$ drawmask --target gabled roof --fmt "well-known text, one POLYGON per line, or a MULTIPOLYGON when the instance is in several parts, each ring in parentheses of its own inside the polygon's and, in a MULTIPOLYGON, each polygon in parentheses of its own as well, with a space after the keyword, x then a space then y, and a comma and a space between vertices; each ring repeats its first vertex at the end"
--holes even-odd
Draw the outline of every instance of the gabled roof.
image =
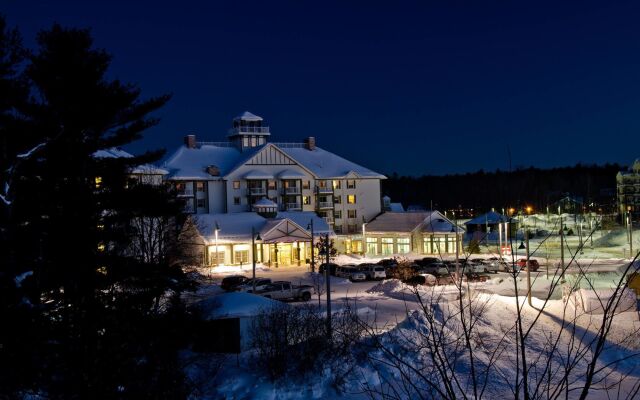
POLYGON ((234 120, 256 121, 261 121, 264 119, 263 118, 252 113, 248 111, 246 111, 241 114, 235 117, 234 120))
POLYGON ((486 213, 476 217, 464 223, 466 225, 476 225, 493 224, 497 224, 503 222, 508 222, 508 217, 502 214, 498 213, 494 211, 490 211, 486 213))
MULTIPOLYGON (((430 212, 414 212, 410 213, 390 212, 386 212, 380 215, 366 225, 366 231, 370 233, 410 233, 416 230, 426 233, 451 233, 456 225, 438 211, 430 212)), ((465 232, 463 228, 458 227, 454 229, 459 233, 465 232)))
MULTIPOLYGON (((296 164, 315 177, 321 179, 345 178, 349 177, 387 179, 383 175, 345 159, 335 154, 317 147, 313 151, 296 144, 295 146, 279 145, 272 143, 267 144, 240 152, 236 147, 204 144, 196 148, 188 148, 184 145, 179 147, 166 161, 164 166, 169 172, 169 179, 178 180, 218 180, 244 165, 259 153, 271 148, 281 152, 296 164), (214 177, 206 173, 206 167, 213 164, 220 169, 220 176, 214 177)), ((283 164, 283 170, 274 175, 284 173, 292 168, 283 164)))
MULTIPOLYGON (((216 224, 219 228, 218 233, 218 243, 222 244, 229 243, 250 242, 252 229, 261 236, 267 233, 284 221, 288 221, 288 225, 307 231, 310 239, 310 231, 306 229, 309 221, 313 219, 314 223, 314 235, 316 238, 321 235, 328 234, 335 237, 335 235, 324 219, 316 215, 315 212, 279 212, 275 218, 265 218, 254 212, 243 212, 239 213, 209 214, 198 214, 190 215, 199 233, 205 240, 208 244, 214 244, 216 224)), ((304 240, 301 234, 297 234, 301 237, 295 240, 304 240)))
MULTIPOLYGON (((114 148, 102 149, 97 151, 93 153, 93 157, 98 159, 103 158, 133 158, 133 155, 119 148, 113 147, 114 148)), ((168 174, 167 170, 156 166, 151 164, 143 164, 132 168, 129 172, 132 174, 165 175, 168 174)))

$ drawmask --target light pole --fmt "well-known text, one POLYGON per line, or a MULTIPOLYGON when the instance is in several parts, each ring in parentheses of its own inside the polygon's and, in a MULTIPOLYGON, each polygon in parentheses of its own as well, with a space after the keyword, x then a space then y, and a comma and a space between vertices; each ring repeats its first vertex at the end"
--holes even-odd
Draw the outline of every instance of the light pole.
POLYGON ((219 225, 218 224, 216 220, 215 225, 215 245, 216 251, 215 249, 216 259, 216 266, 220 265, 219 264, 219 260, 218 257, 219 253, 218 244, 218 236, 220 229, 219 225))
POLYGON ((527 283, 528 292, 527 293, 527 298, 529 306, 532 306, 532 296, 531 292, 532 290, 530 270, 530 259, 529 236, 528 231, 523 225, 526 245, 521 242, 519 249, 526 249, 526 253, 527 283))
POLYGON ((307 227, 310 231, 311 235, 311 273, 315 272, 315 263, 314 234, 314 230, 313 219, 311 219, 307 227))
POLYGON ((329 265, 330 261, 330 249, 329 234, 327 233, 325 237, 325 243, 324 250, 326 258, 325 278, 326 284, 327 318, 326 325, 327 323, 327 336, 330 341, 332 336, 331 331, 332 327, 331 318, 331 304, 330 273, 330 269, 331 269, 329 265))
POLYGON ((262 240, 258 232, 257 236, 256 236, 254 227, 252 227, 252 231, 251 235, 252 241, 252 289, 254 294, 256 290, 256 248, 255 243, 256 241, 260 242, 262 240))
POLYGON ((627 224, 629 235, 629 236, 630 258, 633 259, 634 258, 633 251, 633 243, 632 230, 632 226, 631 209, 629 206, 627 214, 627 224))
POLYGON ((560 251, 561 261, 560 265, 561 271, 561 281, 565 280, 564 279, 564 229, 561 210, 561 206, 559 204, 558 208, 558 212, 560 219, 560 251))
POLYGON ((362 234, 363 258, 366 258, 366 221, 363 215, 362 219, 363 223, 362 224, 362 234))
POLYGON ((453 231, 455 235, 455 242, 456 250, 455 252, 456 256, 456 280, 460 282, 461 283, 462 281, 460 272, 459 257, 459 247, 457 229, 457 221, 455 211, 453 213, 454 220, 454 224, 451 229, 452 233, 453 231))

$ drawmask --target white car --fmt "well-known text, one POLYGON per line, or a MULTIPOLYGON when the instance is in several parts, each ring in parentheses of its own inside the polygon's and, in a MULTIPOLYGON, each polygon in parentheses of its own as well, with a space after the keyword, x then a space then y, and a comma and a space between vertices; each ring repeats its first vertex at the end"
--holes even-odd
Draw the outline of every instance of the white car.
POLYGON ((375 264, 363 264, 358 267, 359 271, 364 273, 367 279, 373 280, 380 279, 386 279, 386 274, 385 269, 383 266, 375 264))
MULTIPOLYGON (((256 278, 255 288, 256 292, 263 290, 272 283, 271 278, 256 278)), ((251 293, 253 292, 253 279, 249 279, 243 284, 237 287, 236 286, 236 291, 251 293)))

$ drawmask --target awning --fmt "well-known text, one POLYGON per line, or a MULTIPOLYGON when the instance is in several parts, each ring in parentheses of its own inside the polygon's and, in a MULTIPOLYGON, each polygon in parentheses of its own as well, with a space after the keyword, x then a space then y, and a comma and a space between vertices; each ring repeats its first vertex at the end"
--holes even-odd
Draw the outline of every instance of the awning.
POLYGON ((255 170, 251 170, 243 176, 244 179, 253 180, 251 179, 257 180, 261 180, 274 179, 274 175, 267 173, 263 171, 255 170))
POLYGON ((301 179, 306 177, 304 174, 298 171, 288 169, 283 171, 278 174, 278 178, 281 179, 301 179))

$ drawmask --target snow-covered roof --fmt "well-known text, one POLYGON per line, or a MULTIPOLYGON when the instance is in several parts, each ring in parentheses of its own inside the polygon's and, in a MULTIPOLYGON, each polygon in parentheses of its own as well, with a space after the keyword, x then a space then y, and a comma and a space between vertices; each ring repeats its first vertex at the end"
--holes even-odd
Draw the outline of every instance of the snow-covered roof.
POLYGON ((288 169, 279 173, 278 176, 279 179, 300 179, 305 177, 305 175, 298 171, 288 169))
POLYGON ((389 206, 391 212, 405 212, 404 208, 402 204, 403 203, 390 203, 389 206))
MULTIPOLYGON (((133 158, 133 155, 121 149, 113 147, 115 148, 103 149, 99 150, 93 153, 93 158, 133 158)), ((156 166, 151 164, 142 164, 131 169, 129 173, 136 174, 161 175, 169 174, 167 170, 156 166)))
MULTIPOLYGON (((241 166, 267 146, 274 146, 290 157, 302 167, 321 179, 342 178, 351 177, 385 179, 387 178, 383 175, 347 160, 335 154, 317 147, 313 151, 299 145, 293 146, 284 145, 280 146, 270 143, 242 152, 235 147, 204 144, 196 148, 188 148, 184 145, 168 158, 164 165, 169 172, 169 179, 178 180, 217 180, 241 166), (214 177, 207 173, 205 168, 210 165, 216 165, 220 171, 220 177, 214 177)), ((298 180, 300 173, 292 174, 290 167, 274 174, 282 179, 289 179, 285 176, 291 176, 298 180)), ((261 173, 255 176, 265 176, 270 174, 261 173)), ((273 179, 260 177, 255 179, 273 179)))
POLYGON ((260 208, 272 208, 277 207, 276 203, 268 199, 263 197, 257 201, 253 204, 253 207, 260 208))
POLYGON ((385 179, 387 178, 383 175, 345 159, 335 154, 318 147, 311 150, 300 146, 296 147, 283 146, 279 148, 295 160, 311 171, 319 178, 341 178, 346 177, 351 174, 352 176, 360 178, 372 178, 385 179))
POLYGON ((501 222, 508 222, 508 217, 502 214, 498 213, 494 211, 490 211, 486 213, 476 217, 464 223, 466 225, 476 225, 493 224, 497 224, 501 222))
POLYGON ((197 306, 202 311, 204 320, 209 320, 226 318, 249 317, 255 316, 273 307, 287 307, 288 305, 265 297, 243 292, 233 292, 219 295, 200 301, 197 306))
MULTIPOLYGON (((415 212, 411 213, 397 212, 386 212, 380 215, 366 225, 366 231, 369 233, 410 233, 417 229, 426 233, 451 233, 455 224, 445 217, 438 211, 430 212, 415 212)), ((456 230, 459 234, 465 231, 459 227, 456 230)))
POLYGON ((432 211, 427 218, 426 217, 422 224, 421 232, 426 233, 451 233, 455 231, 458 233, 463 233, 466 231, 464 229, 458 226, 439 212, 440 211, 432 211))
POLYGON ((261 180, 274 179, 274 178, 273 174, 268 173, 258 170, 253 169, 255 170, 251 170, 244 175, 243 178, 246 179, 259 179, 261 180))
POLYGON ((234 120, 254 121, 261 121, 264 119, 263 118, 252 113, 248 111, 246 111, 241 114, 235 117, 234 120))
POLYGON ((285 219, 289 220, 308 231, 307 226, 313 218, 314 224, 314 236, 328 234, 336 236, 324 219, 316 215, 315 212, 278 212, 274 218, 265 218, 254 212, 242 212, 240 213, 208 214, 196 214, 191 216, 200 234, 208 243, 213 244, 215 241, 215 235, 216 223, 219 228, 218 235, 218 243, 230 243, 247 242, 251 241, 251 236, 252 228, 257 233, 264 234, 272 228, 270 220, 278 223, 285 219))

